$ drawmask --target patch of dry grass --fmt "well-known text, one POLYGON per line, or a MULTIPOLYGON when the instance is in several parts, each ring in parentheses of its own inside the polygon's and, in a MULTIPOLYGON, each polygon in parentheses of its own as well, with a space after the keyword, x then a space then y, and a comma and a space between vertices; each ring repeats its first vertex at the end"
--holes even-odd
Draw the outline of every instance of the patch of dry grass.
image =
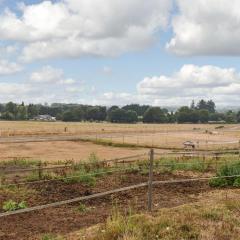
POLYGON ((226 191, 217 191, 209 195, 208 194, 208 199, 204 198, 200 201, 198 203, 185 205, 179 207, 168 209, 162 209, 153 216, 147 214, 129 215, 120 214, 118 211, 114 211, 111 217, 104 224, 89 230, 66 237, 69 240, 81 240, 85 239, 92 240, 156 240, 160 239, 169 240, 183 239, 186 240, 236 240, 240 239, 240 202, 239 204, 240 191, 229 190, 226 195, 226 191))

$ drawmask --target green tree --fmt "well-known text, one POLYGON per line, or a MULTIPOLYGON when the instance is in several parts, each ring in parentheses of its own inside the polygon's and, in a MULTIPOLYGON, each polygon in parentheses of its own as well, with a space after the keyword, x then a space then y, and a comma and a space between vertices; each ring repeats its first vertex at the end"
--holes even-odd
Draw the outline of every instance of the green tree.
POLYGON ((165 123, 167 122, 167 118, 163 110, 159 107, 151 107, 147 109, 143 116, 143 122, 146 123, 165 123))
POLYGON ((17 108, 17 114, 16 119, 19 120, 27 120, 28 118, 27 109, 28 108, 23 105, 19 105, 17 108))
POLYGON ((204 109, 200 110, 199 111, 199 121, 202 123, 207 123, 209 120, 209 111, 204 109))
POLYGON ((29 119, 31 119, 37 116, 38 114, 39 116, 39 113, 38 106, 33 104, 29 104, 27 108, 27 112, 29 119))

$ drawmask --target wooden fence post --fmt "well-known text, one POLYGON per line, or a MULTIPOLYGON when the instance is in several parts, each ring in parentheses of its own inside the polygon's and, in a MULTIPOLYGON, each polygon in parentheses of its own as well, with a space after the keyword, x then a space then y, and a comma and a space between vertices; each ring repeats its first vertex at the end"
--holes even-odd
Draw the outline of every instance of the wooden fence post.
POLYGON ((240 139, 239 141, 238 147, 239 151, 239 160, 240 158, 240 139))
POLYGON ((152 190, 153 174, 153 169, 154 155, 154 151, 152 148, 150 151, 150 156, 149 171, 148 189, 148 211, 151 212, 152 210, 152 204, 153 206, 152 201, 153 203, 152 196, 152 190))
POLYGON ((39 163, 38 176, 41 181, 42 178, 42 165, 41 160, 39 163))

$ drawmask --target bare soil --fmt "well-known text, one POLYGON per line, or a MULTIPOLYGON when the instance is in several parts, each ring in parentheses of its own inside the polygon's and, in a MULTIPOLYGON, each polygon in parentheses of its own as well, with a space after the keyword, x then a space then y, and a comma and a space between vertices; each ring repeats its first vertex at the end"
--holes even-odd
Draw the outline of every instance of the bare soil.
MULTIPOLYGON (((124 211, 128 211, 130 205, 136 212, 145 212, 147 203, 147 188, 140 188, 138 189, 129 191, 109 196, 83 202, 86 205, 87 211, 82 212, 78 210, 79 203, 61 206, 61 207, 45 209, 45 210, 1 218, 0 231, 0 240, 26 240, 41 239, 42 234, 50 233, 64 235, 95 224, 104 222, 111 213, 113 207, 113 203, 117 203, 118 207, 124 211)), ((103 177, 98 179, 96 186, 90 187, 80 184, 68 184, 61 182, 53 182, 28 186, 28 189, 19 189, 18 191, 26 192, 26 194, 13 193, 7 191, 0 193, 0 206, 5 201, 11 199, 18 201, 25 199, 29 206, 34 206, 54 202, 105 191, 117 188, 136 184, 147 181, 148 177, 147 175, 129 173, 127 174, 116 174, 103 177), (20 194, 23 197, 20 199, 20 194)), ((154 209, 176 206, 196 201, 202 194, 213 190, 206 183, 200 182, 193 182, 191 183, 169 184, 154 186, 154 209)), ((183 175, 161 174, 156 174, 154 177, 155 180, 165 180, 187 178, 183 175)))
POLYGON ((87 160, 89 158, 90 154, 95 153, 97 157, 101 160, 110 159, 134 155, 139 154, 146 153, 147 149, 123 148, 112 147, 97 145, 92 143, 84 142, 80 142, 65 141, 61 142, 39 142, 17 143, 0 143, 0 162, 9 160, 18 159, 38 160, 45 161, 51 163, 55 163, 59 161, 66 161, 70 160, 77 161, 87 160))

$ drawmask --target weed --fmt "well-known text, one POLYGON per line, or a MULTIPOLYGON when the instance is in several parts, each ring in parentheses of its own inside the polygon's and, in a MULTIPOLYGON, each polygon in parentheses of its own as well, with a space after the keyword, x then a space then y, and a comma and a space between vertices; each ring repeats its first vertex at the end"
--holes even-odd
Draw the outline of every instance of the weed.
POLYGON ((41 240, 63 240, 63 238, 61 237, 50 234, 44 234, 46 235, 42 236, 41 240))
POLYGON ((79 212, 84 213, 88 211, 89 211, 89 207, 88 209, 85 204, 81 203, 80 203, 77 209, 79 212))
POLYGON ((23 209, 27 208, 27 205, 25 201, 22 201, 18 203, 12 200, 9 200, 5 202, 4 201, 2 209, 5 211, 13 211, 21 209, 23 209))
POLYGON ((31 182, 41 180, 46 180, 57 179, 58 177, 52 173, 42 173, 41 178, 40 180, 39 173, 35 172, 34 172, 32 173, 31 174, 27 176, 26 180, 29 182, 31 182))
POLYGON ((0 165, 1 166, 12 166, 17 167, 15 166, 20 167, 25 167, 38 166, 40 162, 39 160, 30 160, 26 158, 22 158, 17 157, 13 158, 13 160, 7 161, 3 161, 0 165))
POLYGON ((202 217, 208 220, 215 221, 220 221, 221 219, 221 213, 220 215, 218 211, 210 210, 212 211, 205 211, 202 215, 202 217))
POLYGON ((224 178, 214 178, 209 181, 209 185, 212 187, 226 187, 228 185, 228 181, 224 178))
POLYGON ((233 186, 236 187, 240 187, 240 177, 237 177, 234 181, 233 186))
POLYGON ((78 175, 80 176, 76 175, 72 176, 72 177, 70 176, 62 181, 64 181, 64 183, 71 184, 78 183, 82 183, 86 185, 87 186, 91 187, 95 186, 96 182, 96 178, 93 176, 87 174, 85 175, 78 175))
POLYGON ((209 185, 215 187, 232 186, 239 187, 240 185, 240 177, 237 177, 238 176, 236 175, 240 175, 240 162, 235 162, 237 163, 232 163, 226 164, 221 167, 217 173, 217 177, 225 177, 227 178, 211 179, 209 183, 209 185), (236 177, 230 177, 232 176, 236 176, 236 177))

